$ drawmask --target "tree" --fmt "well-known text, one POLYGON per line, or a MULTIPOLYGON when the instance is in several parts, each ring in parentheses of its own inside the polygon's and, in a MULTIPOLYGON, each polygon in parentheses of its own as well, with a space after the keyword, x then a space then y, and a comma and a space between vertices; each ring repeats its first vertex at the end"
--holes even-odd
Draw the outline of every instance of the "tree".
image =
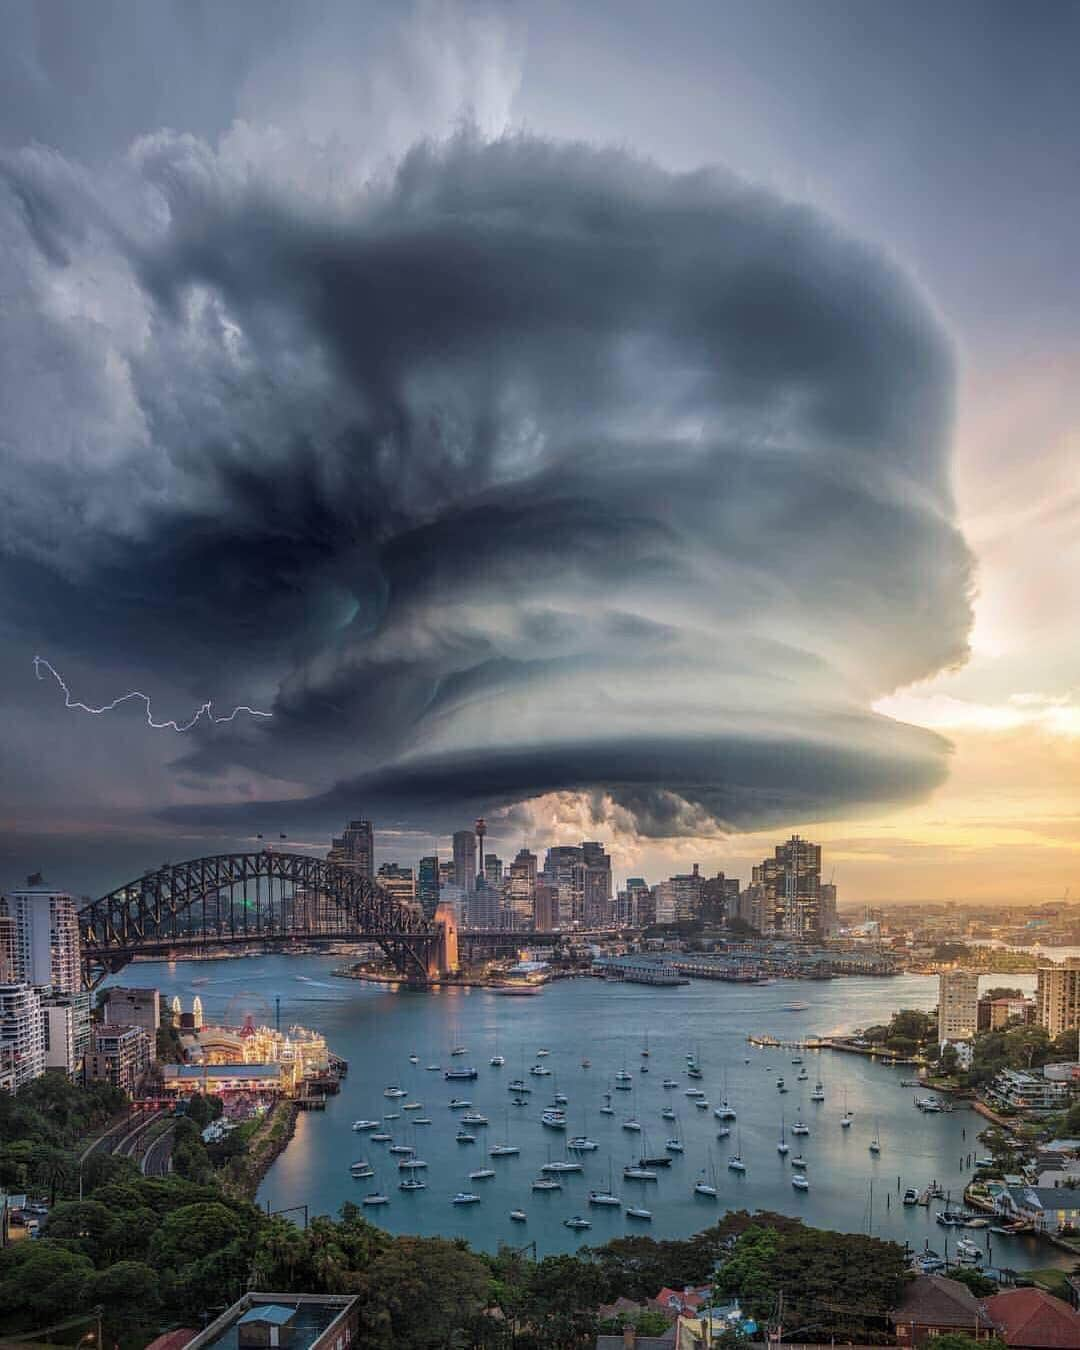
POLYGON ((467 1332, 485 1310, 490 1289, 490 1273, 485 1263, 462 1245, 440 1238, 401 1237, 386 1245, 363 1274, 366 1308, 358 1346, 375 1348, 390 1345, 406 1350, 437 1350, 456 1343, 457 1334, 467 1332))
POLYGON ((998 1292, 999 1287, 996 1282, 976 1269, 969 1267, 959 1267, 949 1272, 951 1278, 967 1286, 973 1295, 979 1298, 987 1297, 998 1292))
POLYGON ((1007 1350, 1006 1342, 997 1337, 977 1340, 973 1337, 963 1332, 949 1332, 934 1338, 933 1342, 935 1350, 1007 1350))
POLYGON ((61 1245, 40 1241, 25 1241, 0 1250, 0 1323, 7 1331, 33 1328, 81 1311, 87 1304, 87 1293, 94 1269, 85 1255, 65 1250, 61 1245))
POLYGON ((160 1286, 157 1274, 150 1266, 136 1260, 127 1260, 118 1262, 95 1274, 89 1284, 89 1301, 106 1309, 105 1323, 114 1340, 131 1335, 134 1330, 151 1322, 160 1303, 160 1286))
POLYGON ((958 1052, 954 1044, 950 1042, 941 1050, 938 1065, 940 1073, 947 1076, 955 1075, 959 1066, 958 1052))

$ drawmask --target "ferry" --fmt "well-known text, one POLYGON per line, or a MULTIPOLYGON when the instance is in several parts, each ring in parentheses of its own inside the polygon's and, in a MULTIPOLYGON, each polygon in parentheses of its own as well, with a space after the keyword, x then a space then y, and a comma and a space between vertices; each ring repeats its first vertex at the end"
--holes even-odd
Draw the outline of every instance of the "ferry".
POLYGON ((480 1197, 474 1193, 462 1192, 458 1192, 453 1197, 451 1203, 455 1205, 469 1205, 479 1203, 480 1197))

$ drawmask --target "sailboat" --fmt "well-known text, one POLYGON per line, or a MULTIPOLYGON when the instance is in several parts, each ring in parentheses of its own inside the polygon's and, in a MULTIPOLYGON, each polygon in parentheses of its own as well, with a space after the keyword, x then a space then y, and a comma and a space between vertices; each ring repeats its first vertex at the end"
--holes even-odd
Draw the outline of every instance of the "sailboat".
POLYGON ((611 1103, 611 1092, 604 1093, 604 1104, 599 1108, 601 1113, 607 1115, 614 1115, 615 1111, 611 1103))
POLYGON ((669 1152, 682 1154, 684 1151, 684 1146, 681 1139, 678 1124, 677 1122, 675 1132, 672 1137, 667 1140, 665 1147, 669 1152))
POLYGON ((490 1058, 489 1063, 492 1067, 500 1067, 504 1066, 506 1061, 505 1056, 499 1053, 498 1048, 498 1030, 496 1027, 495 1038, 495 1051, 490 1058))
POLYGON ((875 1118, 875 1125, 874 1134, 869 1145, 869 1151, 875 1155, 880 1154, 881 1150, 881 1145, 879 1135, 879 1124, 877 1118, 875 1118))
POLYGON ((708 1154, 708 1169, 702 1169, 702 1176, 695 1184, 693 1189, 695 1194, 711 1198, 716 1198, 718 1194, 718 1188, 715 1173, 715 1168, 710 1147, 708 1154))
POLYGON ((725 1071, 721 1105, 713 1110, 714 1116, 718 1119, 726 1121, 736 1119, 736 1111, 730 1106, 727 1089, 726 1073, 725 1071))
POLYGON ((600 1207, 621 1207, 621 1199, 613 1192, 612 1170, 609 1160, 609 1184, 606 1191, 589 1190, 588 1199, 590 1205, 600 1207))
POLYGON ((844 1092, 844 1108, 840 1123, 843 1128, 848 1128, 851 1126, 853 1117, 848 1108, 847 1099, 847 1091, 845 1087, 844 1092))
POLYGON ((650 1054, 648 1035, 647 1029, 644 1030, 644 1044, 640 1054, 644 1058, 648 1058, 650 1054))
POLYGON ((587 1110, 583 1115, 585 1129, 581 1135, 572 1137, 567 1143, 567 1150, 578 1152, 592 1152, 597 1150, 599 1146, 587 1133, 587 1110))
POLYGON ((777 1146, 778 1153, 782 1156, 787 1155, 790 1150, 790 1147, 786 1140, 786 1134, 784 1118, 782 1115, 781 1120, 781 1127, 779 1140, 777 1146))
POLYGON ((506 1107, 506 1115, 505 1134, 506 1142, 497 1143, 488 1148, 489 1156, 495 1158, 517 1155, 521 1152, 519 1147, 509 1143, 509 1107, 506 1107))
POLYGON ((825 1091, 822 1081, 818 1079, 813 1090, 810 1095, 811 1100, 815 1102, 825 1102, 825 1091))
POLYGON ((810 1127, 803 1121, 800 1113, 796 1120, 791 1127, 791 1132, 793 1136, 808 1136, 810 1133, 810 1127))
POLYGON ((376 1190, 365 1195, 361 1202, 363 1206, 372 1207, 381 1206, 389 1204, 389 1197, 380 1190, 376 1190))
POLYGON ((728 1165, 728 1169, 740 1173, 745 1173, 746 1167, 741 1156, 741 1130, 737 1140, 737 1148, 735 1153, 729 1158, 728 1165))

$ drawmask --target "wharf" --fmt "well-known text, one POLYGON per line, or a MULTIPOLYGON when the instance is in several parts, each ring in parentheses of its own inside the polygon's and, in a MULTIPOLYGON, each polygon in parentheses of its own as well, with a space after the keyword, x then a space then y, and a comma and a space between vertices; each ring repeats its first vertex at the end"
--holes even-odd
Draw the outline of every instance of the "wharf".
POLYGON ((747 1036, 748 1043, 761 1048, 777 1049, 816 1050, 833 1048, 833 1043, 829 1038, 815 1037, 799 1039, 780 1039, 769 1034, 761 1034, 753 1033, 747 1036))

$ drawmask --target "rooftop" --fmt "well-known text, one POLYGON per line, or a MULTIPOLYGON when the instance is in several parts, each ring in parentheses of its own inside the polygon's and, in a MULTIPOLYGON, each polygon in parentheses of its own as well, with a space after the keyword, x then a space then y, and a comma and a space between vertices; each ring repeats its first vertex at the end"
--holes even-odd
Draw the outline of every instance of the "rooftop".
POLYGON ((982 1329, 993 1330, 994 1323, 966 1285, 941 1275, 919 1275, 904 1287, 899 1305, 889 1314, 893 1322, 962 1328, 969 1331, 977 1325, 982 1329))
POLYGON ((233 1305, 188 1344, 187 1350, 239 1350, 239 1325, 253 1321, 270 1320, 280 1323, 291 1320, 290 1350, 308 1350, 339 1317, 343 1317, 355 1301, 354 1296, 265 1293, 250 1293, 233 1305))
POLYGON ((173 1078, 182 1081, 201 1081, 204 1075, 208 1077, 260 1078, 269 1077, 279 1077, 281 1073, 281 1065, 277 1063, 238 1063, 234 1064, 207 1065, 197 1064, 163 1065, 162 1070, 165 1079, 173 1078))
POLYGON ((1062 1300, 1042 1290, 1034 1288, 1016 1288, 998 1293, 985 1301, 987 1312, 1002 1327, 1005 1344, 1031 1350, 1075 1350, 1080 1344, 1080 1315, 1062 1300))

